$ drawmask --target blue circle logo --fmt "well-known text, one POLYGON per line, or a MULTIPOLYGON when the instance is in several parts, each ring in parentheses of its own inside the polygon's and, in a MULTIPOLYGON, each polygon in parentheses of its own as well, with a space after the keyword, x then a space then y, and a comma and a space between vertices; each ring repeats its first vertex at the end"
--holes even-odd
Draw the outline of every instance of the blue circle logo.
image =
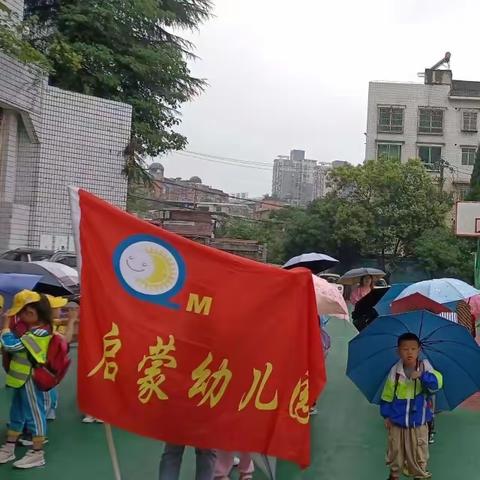
POLYGON ((137 235, 126 238, 116 249, 114 253, 114 265, 116 274, 124 289, 130 294, 140 299, 178 310, 178 305, 171 303, 170 299, 182 290, 185 280, 185 264, 177 250, 167 243, 153 236, 147 235, 137 235))

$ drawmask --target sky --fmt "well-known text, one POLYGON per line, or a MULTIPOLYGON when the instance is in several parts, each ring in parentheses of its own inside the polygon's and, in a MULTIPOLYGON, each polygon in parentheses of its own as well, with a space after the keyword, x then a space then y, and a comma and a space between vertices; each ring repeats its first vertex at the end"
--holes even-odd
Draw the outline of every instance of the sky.
MULTIPOLYGON (((480 2, 475 0, 355 0, 216 0, 213 17, 196 31, 183 34, 195 44, 198 59, 190 63, 192 74, 209 82, 205 92, 181 108, 182 123, 177 130, 188 138, 187 151, 273 165, 273 158, 294 149, 306 150, 307 157, 321 161, 345 160, 357 164, 363 161, 369 81, 379 80, 423 82, 417 74, 440 60, 446 51, 452 52, 451 67, 455 79, 480 80, 478 29, 480 2)), ((189 178, 195 175, 201 177, 204 183, 231 193, 248 192, 252 197, 271 192, 271 169, 266 165, 254 165, 248 168, 198 159, 188 154, 173 153, 158 159, 165 167, 165 176, 189 178)))

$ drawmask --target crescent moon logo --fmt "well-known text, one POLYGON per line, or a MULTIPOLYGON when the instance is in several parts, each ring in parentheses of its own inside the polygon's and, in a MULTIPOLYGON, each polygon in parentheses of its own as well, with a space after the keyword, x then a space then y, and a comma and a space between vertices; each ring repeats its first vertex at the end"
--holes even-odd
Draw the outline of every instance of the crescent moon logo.
POLYGON ((164 241, 149 235, 136 235, 127 238, 116 248, 113 260, 116 274, 123 288, 130 294, 140 299, 165 306, 169 308, 178 309, 178 305, 171 303, 170 299, 177 294, 183 287, 185 279, 185 263, 176 249, 164 241))

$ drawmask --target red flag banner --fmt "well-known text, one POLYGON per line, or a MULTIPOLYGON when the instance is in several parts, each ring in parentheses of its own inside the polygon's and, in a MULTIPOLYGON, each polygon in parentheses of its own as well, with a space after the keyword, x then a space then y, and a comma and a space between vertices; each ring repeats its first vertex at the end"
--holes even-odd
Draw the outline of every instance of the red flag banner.
POLYGON ((293 461, 304 467, 310 463, 309 408, 323 389, 326 379, 311 273, 304 271, 291 272, 245 259, 206 247, 149 224, 114 207, 85 191, 72 189, 72 214, 77 234, 77 248, 81 255, 81 310, 78 371, 78 397, 81 410, 116 426, 138 434, 178 444, 235 451, 257 452, 293 461))

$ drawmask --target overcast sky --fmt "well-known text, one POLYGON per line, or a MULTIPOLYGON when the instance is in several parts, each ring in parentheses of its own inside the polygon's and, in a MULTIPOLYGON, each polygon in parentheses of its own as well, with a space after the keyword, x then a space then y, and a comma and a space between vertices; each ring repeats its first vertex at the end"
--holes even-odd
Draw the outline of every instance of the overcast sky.
MULTIPOLYGON (((292 148, 305 149, 308 157, 322 161, 343 160, 358 163, 364 160, 364 145, 368 84, 370 80, 422 81, 417 74, 441 59, 446 51, 452 52, 451 68, 456 79, 480 80, 478 21, 480 17, 480 2, 475 0, 339 0, 216 0, 215 16, 188 37, 195 43, 198 60, 191 64, 192 73, 207 80, 209 85, 204 94, 182 108, 183 121, 178 130, 189 138, 187 150, 216 156, 271 163, 277 154, 287 154, 292 148)), ((206 183, 231 193, 248 192, 253 196, 271 191, 271 171, 261 168, 244 168, 199 160, 175 153, 160 159, 169 177, 190 177, 197 174, 206 183)))

